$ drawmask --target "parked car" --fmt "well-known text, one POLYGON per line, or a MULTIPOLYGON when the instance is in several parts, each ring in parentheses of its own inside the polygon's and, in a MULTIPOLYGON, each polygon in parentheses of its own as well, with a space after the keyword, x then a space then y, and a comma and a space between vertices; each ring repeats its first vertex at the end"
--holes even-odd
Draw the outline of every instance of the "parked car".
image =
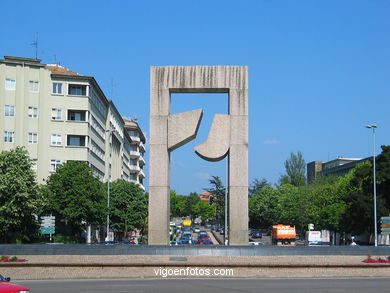
POLYGON ((0 293, 29 293, 30 291, 30 289, 26 287, 15 284, 10 282, 10 278, 6 278, 1 275, 0 276, 0 293))
POLYGON ((208 235, 208 233, 206 231, 202 230, 201 229, 198 233, 200 234, 198 235, 208 235))
POLYGON ((251 237, 254 238, 262 238, 262 232, 259 230, 252 230, 252 232, 251 237))
POLYGON ((200 232, 200 228, 196 226, 193 228, 193 232, 195 233, 199 233, 200 232))
POLYGON ((202 240, 198 240, 198 244, 203 245, 211 245, 214 243, 209 239, 200 239, 202 240))
POLYGON ((182 238, 178 241, 177 242, 178 245, 192 244, 192 240, 190 239, 182 238))
POLYGON ((256 246, 265 246, 265 243, 263 242, 249 242, 249 245, 256 246))

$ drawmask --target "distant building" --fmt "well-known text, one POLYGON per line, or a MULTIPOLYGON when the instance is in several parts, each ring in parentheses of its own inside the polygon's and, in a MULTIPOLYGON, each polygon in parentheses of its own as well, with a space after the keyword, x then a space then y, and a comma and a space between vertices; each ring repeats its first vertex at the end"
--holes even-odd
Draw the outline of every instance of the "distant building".
POLYGON ((59 165, 69 160, 83 161, 87 162, 96 176, 102 181, 108 181, 109 169, 112 181, 120 178, 139 183, 144 190, 142 181, 145 176, 141 168, 145 163, 144 159, 138 157, 136 161, 132 161, 132 145, 137 145, 142 151, 142 156, 145 149, 139 146, 140 142, 145 143, 145 139, 137 123, 128 119, 124 120, 112 101, 107 99, 94 77, 82 75, 66 68, 55 64, 51 65, 42 64, 40 59, 5 56, 4 60, 0 60, 0 106, 2 110, 0 114, 0 151, 13 149, 18 146, 25 146, 34 162, 33 168, 36 172, 38 183, 43 183, 50 174, 56 171, 59 165), (137 125, 138 138, 131 136, 126 125, 137 125))
POLYGON ((203 192, 203 193, 198 195, 199 199, 203 201, 209 201, 210 197, 211 196, 213 195, 209 192, 203 192))
POLYGON ((144 158, 144 154, 146 150, 145 145, 146 140, 144 134, 142 130, 138 124, 137 119, 132 120, 128 118, 123 118, 125 125, 125 129, 130 138, 129 153, 130 157, 129 162, 129 178, 131 182, 135 182, 140 184, 144 189, 143 185, 143 181, 145 177, 145 174, 143 169, 146 163, 144 158))
POLYGON ((372 157, 361 159, 363 158, 346 158, 340 157, 338 158, 327 162, 315 161, 311 162, 307 164, 307 179, 308 183, 312 182, 320 175, 330 175, 343 176, 345 175, 358 164, 368 160, 372 157))

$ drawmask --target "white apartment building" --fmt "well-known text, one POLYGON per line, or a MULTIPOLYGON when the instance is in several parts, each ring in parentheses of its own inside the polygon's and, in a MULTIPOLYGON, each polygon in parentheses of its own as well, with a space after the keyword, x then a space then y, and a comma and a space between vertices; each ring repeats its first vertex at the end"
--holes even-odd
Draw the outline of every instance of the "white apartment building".
MULTIPOLYGON (((0 116, 0 133, 3 137, 0 141, 0 151, 12 149, 18 146, 25 146, 34 162, 38 183, 44 183, 47 177, 57 169, 59 165, 69 160, 86 161, 90 166, 94 174, 99 177, 101 181, 107 181, 110 172, 112 181, 120 178, 139 183, 144 190, 142 182, 144 175, 140 167, 144 162, 143 158, 136 161, 131 160, 131 145, 139 145, 140 138, 133 140, 127 129, 124 120, 111 100, 108 100, 96 81, 93 77, 79 74, 61 66, 42 64, 40 59, 5 56, 4 60, 0 60, 0 105, 3 110, 0 116), (136 176, 132 176, 134 170, 138 170, 136 176)), ((141 130, 138 126, 138 137, 143 137, 143 144, 145 140, 141 130)), ((131 124, 136 122, 125 120, 131 124)))
POLYGON ((129 171, 130 181, 134 182, 138 182, 143 185, 143 181, 145 177, 145 174, 143 169, 145 165, 144 154, 146 150, 145 145, 146 140, 143 132, 138 124, 137 119, 132 120, 124 117, 125 127, 124 125, 125 130, 129 136, 131 142, 129 146, 129 152, 130 156, 129 161, 129 171))

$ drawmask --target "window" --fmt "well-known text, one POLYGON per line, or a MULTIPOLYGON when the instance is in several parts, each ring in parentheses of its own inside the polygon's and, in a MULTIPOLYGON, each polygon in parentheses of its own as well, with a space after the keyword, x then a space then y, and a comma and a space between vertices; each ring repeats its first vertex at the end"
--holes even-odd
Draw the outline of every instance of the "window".
POLYGON ((139 137, 138 132, 133 130, 131 130, 128 132, 129 136, 134 137, 139 137))
POLYGON ((69 84, 68 91, 68 95, 86 96, 86 85, 69 84))
POLYGON ((39 83, 38 81, 34 81, 30 80, 29 83, 29 91, 32 92, 39 92, 39 83))
POLYGON ((51 93, 56 94, 62 94, 62 83, 53 83, 53 92, 51 93))
POLYGON ((51 160, 50 167, 50 171, 52 172, 56 172, 61 163, 61 161, 59 160, 51 160))
POLYGON ((86 136, 72 135, 68 135, 67 138, 67 145, 70 146, 87 146, 86 143, 86 136))
POLYGON ((12 105, 5 105, 5 116, 15 116, 15 107, 12 105))
POLYGON ((36 133, 29 132, 28 135, 28 143, 31 144, 37 144, 38 142, 38 134, 36 133))
POLYGON ((28 109, 28 117, 33 118, 37 118, 38 116, 38 108, 36 107, 29 106, 28 109))
POLYGON ((62 145, 62 136, 59 134, 52 134, 51 137, 51 145, 58 146, 62 145))
POLYGON ((16 88, 16 80, 14 79, 6 78, 5 81, 5 89, 8 90, 13 90, 13 92, 16 88))
POLYGON ((68 110, 68 120, 73 121, 81 121, 85 122, 87 117, 86 112, 85 110, 68 110))
POLYGON ((52 108, 52 120, 62 120, 62 109, 58 108, 52 108))
POLYGON ((130 159, 130 164, 134 166, 137 166, 137 160, 135 159, 130 159))
POLYGON ((130 179, 134 181, 137 181, 137 175, 134 173, 130 173, 130 179))
POLYGON ((10 143, 14 142, 14 132, 9 131, 5 131, 4 134, 4 141, 6 142, 10 142, 10 143))

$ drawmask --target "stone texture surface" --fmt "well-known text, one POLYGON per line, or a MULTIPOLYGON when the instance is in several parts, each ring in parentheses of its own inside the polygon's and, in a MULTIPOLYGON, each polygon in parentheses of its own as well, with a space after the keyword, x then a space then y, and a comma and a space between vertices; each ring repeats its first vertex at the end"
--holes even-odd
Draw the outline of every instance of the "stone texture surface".
POLYGON ((244 190, 248 188, 248 68, 244 66, 158 66, 151 67, 150 124, 150 172, 149 205, 149 244, 168 244, 168 233, 169 209, 167 214, 162 200, 169 197, 169 151, 187 142, 186 135, 191 132, 187 129, 181 133, 179 129, 183 116, 170 117, 170 93, 229 93, 229 119, 218 115, 215 123, 210 131, 210 136, 206 143, 197 148, 198 153, 204 158, 214 160, 222 159, 229 150, 229 178, 230 218, 230 244, 237 245, 247 245, 247 239, 242 236, 247 235, 248 203, 244 190), (220 142, 216 143, 216 138, 221 138, 220 142), (158 208, 162 203, 163 209, 158 208), (167 194, 163 194, 165 189, 167 194), (173 136, 177 137, 172 140, 173 136))
POLYGON ((172 151, 187 143, 196 138, 197 133, 202 117, 203 111, 200 109, 171 115, 168 116, 168 150, 172 151))
POLYGON ((208 161, 219 161, 226 157, 228 153, 230 145, 230 119, 229 115, 221 114, 215 114, 213 121, 207 140, 203 143, 195 148, 195 152, 202 158, 208 161))
POLYGON ((57 255, 18 255, 18 257, 28 259, 27 266, 23 264, 12 266, 5 264, 0 265, 1 273, 15 280, 48 279, 106 278, 158 278, 163 276, 156 275, 155 270, 161 267, 166 268, 187 268, 232 269, 233 274, 227 277, 253 278, 270 277, 377 277, 390 277, 390 264, 385 264, 378 266, 362 263, 363 256, 344 256, 340 255, 320 256, 259 256, 226 256, 222 257, 212 256, 182 256, 183 261, 178 261, 168 256, 132 255, 103 256, 57 255))

